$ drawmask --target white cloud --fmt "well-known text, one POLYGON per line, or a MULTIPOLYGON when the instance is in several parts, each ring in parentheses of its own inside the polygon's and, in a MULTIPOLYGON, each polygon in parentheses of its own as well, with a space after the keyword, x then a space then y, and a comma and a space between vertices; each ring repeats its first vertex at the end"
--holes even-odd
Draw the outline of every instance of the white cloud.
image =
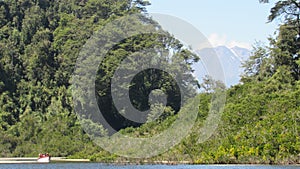
POLYGON ((224 34, 222 35, 215 33, 210 35, 209 34, 208 39, 209 41, 213 47, 222 46, 226 46, 230 48, 237 46, 240 47, 244 48, 251 49, 251 45, 249 43, 245 42, 241 42, 233 40, 229 40, 229 38, 225 35, 224 34))
POLYGON ((225 45, 227 41, 227 36, 225 35, 214 34, 216 33, 209 35, 208 39, 209 41, 213 47, 225 45))
POLYGON ((253 46, 248 43, 244 42, 233 41, 231 41, 226 45, 231 48, 236 46, 248 49, 251 49, 252 47, 253 46))

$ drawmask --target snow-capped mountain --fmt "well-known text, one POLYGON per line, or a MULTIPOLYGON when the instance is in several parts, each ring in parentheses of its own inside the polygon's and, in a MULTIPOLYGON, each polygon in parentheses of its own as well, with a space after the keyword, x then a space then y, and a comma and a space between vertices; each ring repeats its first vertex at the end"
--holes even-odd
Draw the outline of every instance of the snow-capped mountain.
POLYGON ((224 73, 225 81, 226 86, 229 87, 238 84, 240 80, 240 75, 241 75, 243 71, 242 67, 242 63, 248 59, 250 55, 250 50, 245 48, 237 47, 229 48, 225 46, 217 46, 219 47, 211 48, 206 48, 201 50, 197 52, 201 58, 199 63, 195 64, 193 67, 195 70, 195 75, 197 79, 201 82, 201 81, 205 75, 215 74, 213 75, 220 74, 224 73), (215 69, 214 66, 218 66, 217 62, 219 62, 222 67, 222 69, 219 68, 215 69), (215 70, 218 70, 218 72, 211 72, 215 70))
POLYGON ((237 56, 243 61, 244 61, 248 60, 251 53, 252 52, 248 49, 235 46, 236 47, 231 48, 231 49, 236 55, 237 56))

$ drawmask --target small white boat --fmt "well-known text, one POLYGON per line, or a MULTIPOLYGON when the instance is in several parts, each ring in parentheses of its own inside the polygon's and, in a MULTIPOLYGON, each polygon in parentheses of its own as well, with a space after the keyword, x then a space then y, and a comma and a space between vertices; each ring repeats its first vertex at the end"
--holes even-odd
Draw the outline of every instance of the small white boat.
POLYGON ((39 154, 39 159, 38 157, 37 162, 44 163, 49 163, 50 161, 51 157, 48 153, 46 154, 39 154))

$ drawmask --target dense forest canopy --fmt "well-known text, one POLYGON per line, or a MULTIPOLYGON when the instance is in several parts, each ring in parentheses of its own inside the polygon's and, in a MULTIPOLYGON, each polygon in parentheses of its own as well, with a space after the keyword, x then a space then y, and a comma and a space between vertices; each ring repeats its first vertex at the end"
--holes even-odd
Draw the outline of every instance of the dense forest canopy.
MULTIPOLYGON (((95 145, 89 136, 82 128, 74 111, 71 80, 79 53, 86 42, 94 33, 113 21, 123 16, 134 14, 147 14, 146 7, 151 3, 141 0, 0 0, 0 157, 11 157, 35 156, 42 152, 48 152, 55 156, 64 156, 84 158, 100 161, 111 161, 124 159, 101 149, 95 145)), ((199 108, 198 119, 190 135, 170 150, 148 160, 167 160, 182 161, 186 160, 196 163, 300 163, 300 157, 300 49, 300 0, 278 0, 270 11, 268 21, 281 20, 276 36, 269 38, 269 45, 255 44, 252 55, 248 61, 244 64, 245 72, 241 79, 241 83, 226 90, 227 102, 221 119, 221 123, 215 133, 207 142, 198 143, 199 131, 212 106, 213 90, 199 94, 200 102, 194 106, 199 108)), ((145 124, 124 120, 114 109, 111 103, 110 86, 111 78, 121 60, 126 56, 140 51, 144 48, 150 49, 165 48, 162 53, 171 51, 187 65, 184 72, 186 84, 181 84, 191 92, 198 85, 190 75, 192 71, 190 65, 200 59, 178 41, 166 32, 165 36, 154 34, 142 34, 125 39, 111 49, 99 69, 95 83, 98 102, 107 113, 107 118, 113 119, 110 124, 115 124, 114 129, 130 136, 143 137, 154 135, 163 131, 174 122, 180 109, 178 104, 180 99, 177 86, 168 73, 151 69, 146 70, 135 76, 131 88, 131 100, 135 108, 139 110, 149 110, 149 96, 153 90, 160 89, 168 94, 168 107, 164 109, 164 113, 157 118, 155 112, 160 109, 159 105, 150 111, 153 113, 143 119, 151 122, 145 124)), ((200 85, 212 89, 220 84, 211 78, 200 85)), ((87 119, 86 124, 95 130, 107 132, 106 128, 95 124, 87 119)), ((177 62, 158 52, 154 59, 159 59, 177 62)), ((145 23, 152 22, 150 18, 145 17, 145 23)), ((133 67, 124 67, 127 71, 133 67)), ((155 26, 160 29, 159 25, 155 26)))
POLYGON ((66 1, 54 0, 49 1, 43 0, 6 0, 0 2, 1 28, 0 35, 1 39, 0 44, 1 48, 0 65, 1 73, 0 86, 0 97, 1 103, 0 116, 1 136, 3 136, 1 147, 2 156, 10 156, 13 151, 15 156, 22 156, 30 154, 35 155, 43 150, 46 150, 56 155, 69 155, 79 151, 82 147, 87 138, 81 128, 73 111, 70 83, 70 79, 74 69, 79 51, 89 37, 97 30, 108 22, 117 18, 125 15, 144 12, 148 2, 139 0, 134 1, 120 0, 115 1, 105 0, 93 0, 85 1, 70 0, 66 1), (69 144, 72 140, 79 140, 71 145, 69 144), (70 145, 62 149, 65 145, 70 145))

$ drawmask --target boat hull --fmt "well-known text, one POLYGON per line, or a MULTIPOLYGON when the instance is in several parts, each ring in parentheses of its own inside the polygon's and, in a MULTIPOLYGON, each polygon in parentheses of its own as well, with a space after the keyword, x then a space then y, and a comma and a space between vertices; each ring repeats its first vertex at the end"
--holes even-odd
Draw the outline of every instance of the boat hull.
POLYGON ((37 162, 44 163, 49 163, 50 161, 50 157, 40 157, 42 158, 38 158, 37 162))

